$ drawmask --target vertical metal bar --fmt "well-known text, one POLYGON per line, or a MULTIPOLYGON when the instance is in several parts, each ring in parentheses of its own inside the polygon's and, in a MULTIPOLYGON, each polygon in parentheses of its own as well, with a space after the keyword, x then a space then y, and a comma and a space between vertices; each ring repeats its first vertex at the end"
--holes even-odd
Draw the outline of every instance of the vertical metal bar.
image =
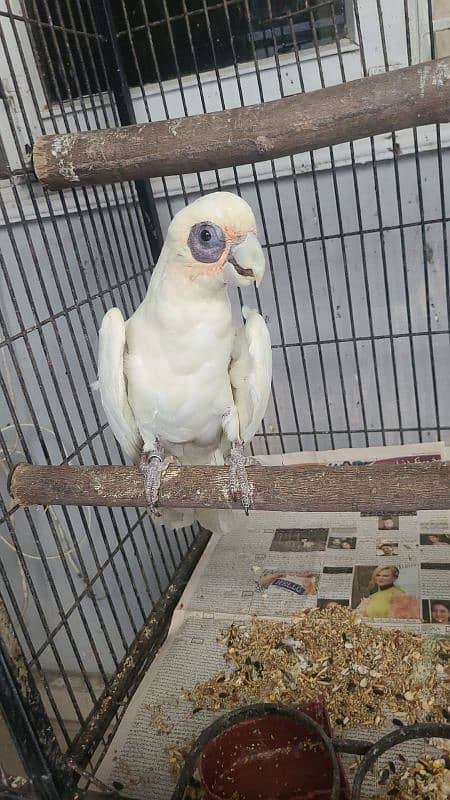
MULTIPOLYGON (((288 380, 289 391, 296 427, 296 435, 298 439, 300 448, 302 448, 302 442, 292 381, 292 370, 288 360, 280 305, 276 281, 274 264, 271 252, 268 233, 255 166, 252 165, 256 191, 265 235, 268 245, 268 258, 272 277, 275 303, 282 347, 284 363, 288 380)), ((250 42, 260 101, 264 103, 264 94, 254 39, 251 11, 248 0, 244 0, 247 19, 250 35, 250 42)), ((280 222, 291 291, 293 291, 291 267, 284 230, 275 165, 273 159, 270 163, 277 201, 278 218, 280 222)), ((325 377, 321 348, 318 346, 318 354, 323 385, 325 402, 332 447, 334 443, 325 377)), ((308 371, 303 347, 300 348, 308 400, 310 397, 308 371)), ((314 309, 314 303, 310 276, 308 254, 304 251, 306 273, 310 292, 312 309, 314 309)), ((310 405, 310 413, 312 425, 311 433, 314 437, 315 446, 318 446, 313 409, 310 405)), ((301 344, 301 336, 297 305, 294 298, 295 319, 299 340, 301 344)), ((300 227, 303 232, 302 215, 299 203, 299 196, 295 188, 296 201, 300 227)), ((279 434, 281 444, 284 450, 284 433, 279 422, 279 434)), ((319 340, 319 334, 318 327, 314 317, 315 332, 319 340)), ((274 387, 274 397, 276 397, 276 391, 274 387)), ((291 166, 293 161, 291 156, 291 166)))
MULTIPOLYGON (((446 192, 444 187, 445 183, 442 152, 441 129, 441 125, 439 122, 436 126, 437 153, 441 207, 444 266, 444 275, 447 317, 447 323, 450 319, 450 276, 449 253, 448 237, 446 219, 447 221, 447 204, 449 201, 448 191, 446 192)), ((428 22, 430 41, 431 58, 436 59, 434 31, 433 30, 433 5, 432 0, 428 0, 427 6, 428 14, 428 22)), ((410 62, 410 55, 409 22, 408 20, 407 31, 408 57, 410 62)), ((439 413, 438 412, 437 424, 441 431, 444 429, 440 426, 439 413)), ((404 13, 408 14, 406 8, 404 13)))
MULTIPOLYGON (((160 71, 148 17, 148 11, 144 0, 140 0, 140 6, 145 23, 145 28, 152 61, 155 71, 157 84, 159 89, 165 115, 166 119, 170 119, 170 115, 166 99, 160 71)), ((128 12, 124 0, 122 0, 121 4, 126 26, 127 37, 132 54, 137 75, 142 99, 150 122, 152 119, 141 70, 134 43, 132 29, 129 21, 128 12)), ((173 219, 174 213, 166 180, 163 176, 162 182, 165 198, 170 218, 173 219)), ((179 178, 182 195, 185 203, 189 203, 185 185, 184 177, 180 173, 179 178)))
MULTIPOLYGON (((76 0, 78 13, 83 31, 87 32, 88 22, 96 32, 94 41, 89 36, 86 40, 90 72, 96 79, 93 86, 81 52, 80 56, 84 69, 85 79, 89 87, 90 94, 98 98, 103 114, 104 124, 110 126, 107 106, 104 99, 104 93, 109 97, 110 108, 115 124, 121 124, 118 115, 118 111, 111 88, 106 65, 103 57, 102 38, 96 29, 92 9, 92 3, 85 4, 82 0, 76 0), (106 94, 102 89, 104 82, 107 86, 106 94), (93 46, 95 42, 96 48, 95 52, 93 46)), ((146 262, 150 264, 152 260, 148 237, 141 223, 142 213, 139 213, 140 207, 139 203, 136 199, 134 183, 129 184, 132 197, 132 209, 135 213, 140 235, 139 242, 135 230, 133 216, 126 195, 126 189, 123 183, 119 183, 121 188, 129 223, 132 231, 137 253, 139 253, 139 243, 144 248, 146 262)), ((112 184, 112 188, 120 216, 120 203, 116 191, 116 184, 112 184)), ((68 0, 68 8, 71 20, 75 17, 72 8, 72 0, 68 0)), ((143 293, 137 281, 136 285, 141 300, 143 293)), ((98 119, 96 111, 96 105, 94 101, 93 106, 96 123, 98 119)), ((77 38, 77 49, 80 51, 80 46, 77 38)), ((125 235, 125 229, 122 222, 122 227, 125 235)))
MULTIPOLYGON (((421 234, 424 271, 424 283, 427 319, 428 341, 433 391, 433 401, 435 416, 437 437, 440 438, 440 428, 435 364, 431 323, 431 316, 428 273, 427 266, 426 250, 427 246, 425 226, 421 172, 417 132, 417 128, 413 126, 414 156, 415 162, 421 234)), ((383 11, 379 0, 377 0, 379 23, 383 54, 386 72, 390 69, 386 43, 386 38, 384 26, 383 11)), ((398 171, 397 157, 395 143, 395 133, 392 134, 394 164, 394 168, 398 171)), ((401 201, 401 196, 399 190, 397 190, 397 198, 400 215, 401 201)), ((420 425, 419 407, 417 403, 417 414, 420 425)), ((399 215, 399 221, 401 224, 401 216, 399 215)), ((407 24, 407 16, 404 24, 407 24)))
MULTIPOLYGON (((122 125, 134 124, 136 120, 129 87, 126 78, 119 47, 117 41, 111 5, 107 0, 100 0, 92 4, 92 10, 97 29, 105 36, 106 41, 102 43, 103 55, 113 93, 116 101, 119 118, 122 125)), ((158 259, 163 243, 163 238, 155 202, 149 180, 136 180, 135 184, 154 261, 158 259)))
MULTIPOLYGON (((367 428, 363 398, 361 374, 358 351, 355 340, 355 326, 349 277, 347 253, 342 218, 342 213, 333 148, 329 147, 331 170, 335 199, 343 265, 350 325, 353 344, 353 354, 355 361, 358 390, 363 418, 363 424, 365 431, 367 428)), ((313 41, 318 63, 321 86, 325 88, 325 80, 321 60, 318 37, 316 28, 317 24, 314 14, 314 9, 310 7, 310 17, 313 36, 313 41)), ((340 354, 338 357, 338 365, 340 373, 341 385, 344 404, 344 414, 348 430, 349 446, 353 445, 352 441, 344 378, 341 368, 340 354)), ((327 285, 329 294, 330 310, 334 307, 331 285, 329 279, 328 258, 326 254, 326 247, 324 246, 323 251, 327 277, 327 285)), ((345 82, 345 74, 340 56, 340 44, 336 26, 334 24, 335 36, 342 81, 345 82)), ((323 239, 324 234, 320 202, 318 198, 318 215, 319 227, 323 239)), ((337 341, 338 336, 334 310, 332 316, 333 331, 337 341)), ((334 22, 333 3, 330 3, 330 11, 334 22)), ((313 176, 315 180, 315 169, 313 165, 313 176)), ((366 432, 366 444, 368 444, 368 436, 366 432)), ((337 349, 339 354, 339 347, 337 343, 337 349)))
MULTIPOLYGON (((367 259, 362 220, 362 214, 354 147, 354 142, 349 142, 354 193, 359 232, 359 237, 362 261, 362 267, 366 296, 367 310, 371 349, 374 368, 377 408, 380 419, 380 427, 384 428, 383 411, 382 406, 380 384, 377 365, 377 359, 374 336, 373 318, 367 267, 367 259)), ((347 82, 340 40, 338 34, 336 18, 333 4, 331 4, 331 11, 341 75, 343 82, 347 82)), ((360 375, 358 379, 365 439, 366 446, 370 444, 369 435, 362 383, 360 375)), ((357 341, 352 319, 352 336, 355 341, 355 358, 358 358, 357 341)))
MULTIPOLYGON (((371 158, 374 182, 381 256, 383 276, 383 285, 387 312, 388 334, 394 382, 395 402, 397 414, 400 443, 404 443, 404 430, 401 409, 396 356, 392 324, 391 308, 386 250, 381 201, 380 184, 374 137, 369 137, 371 148, 371 158)), ((362 34, 358 4, 358 0, 353 0, 353 5, 360 49, 361 64, 364 76, 368 75, 365 53, 364 42, 362 34)), ((385 430, 382 426, 382 442, 386 444, 385 430)))

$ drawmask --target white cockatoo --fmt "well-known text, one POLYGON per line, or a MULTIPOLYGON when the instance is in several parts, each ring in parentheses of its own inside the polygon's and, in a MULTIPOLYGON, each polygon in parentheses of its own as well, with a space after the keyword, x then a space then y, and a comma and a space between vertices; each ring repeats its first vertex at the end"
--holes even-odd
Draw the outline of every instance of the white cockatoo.
MULTIPOLYGON (((251 503, 251 492, 245 468, 244 444, 251 440, 261 423, 269 399, 272 365, 270 339, 266 323, 259 313, 244 306, 242 312, 247 324, 238 329, 234 326, 227 286, 259 285, 265 271, 265 257, 257 238, 255 218, 249 205, 241 198, 230 192, 218 192, 201 197, 178 212, 171 222, 161 254, 154 269, 145 298, 127 322, 118 308, 112 308, 103 319, 99 335, 98 378, 102 404, 112 430, 124 451, 143 470, 148 509, 157 515, 158 491, 162 473, 173 457, 183 464, 230 464, 230 490, 234 499, 239 495, 247 514, 251 503)), ((198 511, 193 513, 192 520, 169 513, 163 515, 162 521, 174 528, 200 517, 198 511)))

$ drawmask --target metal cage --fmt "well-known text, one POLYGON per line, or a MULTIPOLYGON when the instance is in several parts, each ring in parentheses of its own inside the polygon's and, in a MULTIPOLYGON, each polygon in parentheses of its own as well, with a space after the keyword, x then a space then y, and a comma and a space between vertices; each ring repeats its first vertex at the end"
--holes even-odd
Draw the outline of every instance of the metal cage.
POLYGON ((139 676, 165 635, 172 611, 206 543, 208 533, 194 529, 171 532, 153 524, 147 513, 132 509, 22 509, 10 502, 6 477, 17 461, 82 464, 124 464, 95 393, 97 328, 106 309, 117 304, 127 317, 142 299, 168 223, 176 210, 200 193, 229 187, 247 199, 255 210, 271 273, 259 292, 245 299, 267 316, 273 341, 274 379, 269 409, 254 443, 255 454, 450 439, 449 273, 447 232, 450 176, 449 125, 428 125, 259 163, 192 174, 187 167, 182 176, 48 192, 35 180, 30 157, 32 143, 40 134, 78 131, 172 118, 265 102, 448 55, 450 46, 443 5, 427 0, 133 0, 0 0, 0 316, 1 464, 4 477, 0 538, 0 707, 14 735, 35 795, 44 798, 72 797, 82 770, 93 771, 105 752, 139 676))

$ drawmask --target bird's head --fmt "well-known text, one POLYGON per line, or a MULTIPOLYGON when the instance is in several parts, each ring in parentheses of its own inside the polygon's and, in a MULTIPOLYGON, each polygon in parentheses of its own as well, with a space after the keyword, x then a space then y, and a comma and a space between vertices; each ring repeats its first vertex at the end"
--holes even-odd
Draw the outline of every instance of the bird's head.
POLYGON ((265 256, 256 235, 256 222, 250 206, 240 197, 230 192, 215 192, 198 199, 177 213, 169 226, 165 244, 167 262, 187 279, 216 287, 225 284, 244 287, 254 282, 258 287, 265 271, 265 256))

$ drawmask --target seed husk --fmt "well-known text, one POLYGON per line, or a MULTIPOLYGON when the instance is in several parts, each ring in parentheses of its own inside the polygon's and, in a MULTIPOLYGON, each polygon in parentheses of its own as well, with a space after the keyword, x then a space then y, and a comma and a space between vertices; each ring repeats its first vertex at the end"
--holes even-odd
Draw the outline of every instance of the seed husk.
POLYGON ((343 720, 348 717, 347 727, 380 725, 388 720, 399 726, 420 719, 441 719, 447 706, 445 681, 439 680, 435 669, 442 651, 437 642, 425 651, 425 639, 416 633, 394 628, 383 628, 361 623, 349 609, 342 607, 330 609, 310 609, 298 613, 291 620, 277 621, 254 617, 248 625, 232 624, 218 639, 226 649, 227 673, 223 669, 207 680, 184 692, 195 706, 214 710, 227 709, 258 702, 275 702, 298 707, 315 700, 321 700, 327 708, 332 725, 344 725, 343 720), (428 670, 423 670, 423 663, 429 665, 428 670))

